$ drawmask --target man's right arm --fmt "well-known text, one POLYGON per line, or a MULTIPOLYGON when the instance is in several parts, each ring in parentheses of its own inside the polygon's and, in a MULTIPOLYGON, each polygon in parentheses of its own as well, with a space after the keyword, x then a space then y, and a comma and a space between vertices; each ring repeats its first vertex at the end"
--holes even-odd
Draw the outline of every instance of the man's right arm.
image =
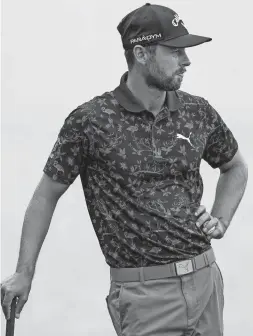
POLYGON ((37 259, 43 243, 48 231, 55 208, 59 199, 64 193, 68 189, 68 185, 61 183, 55 181, 44 173, 39 183, 27 208, 24 219, 22 231, 19 255, 16 271, 18 273, 24 272, 29 276, 33 277, 37 259))
POLYGON ((87 115, 89 111, 86 106, 82 106, 69 114, 62 127, 44 168, 44 173, 27 208, 25 215, 22 231, 19 255, 16 271, 13 275, 5 280, 1 285, 1 302, 5 317, 9 319, 11 303, 14 297, 18 298, 16 310, 16 317, 18 318, 28 298, 31 288, 32 280, 34 276, 36 264, 40 251, 48 231, 55 208, 59 199, 86 166, 90 150, 89 146, 90 142, 89 135, 89 120, 87 115))
POLYGON ((38 256, 43 243, 49 229, 50 223, 57 203, 59 199, 68 188, 74 181, 82 169, 86 165, 89 148, 89 140, 86 134, 89 127, 89 120, 85 113, 86 110, 81 107, 71 112, 65 121, 61 129, 56 142, 53 148, 44 168, 44 174, 34 194, 26 211, 23 225, 20 249, 16 272, 23 272, 33 276, 38 256))

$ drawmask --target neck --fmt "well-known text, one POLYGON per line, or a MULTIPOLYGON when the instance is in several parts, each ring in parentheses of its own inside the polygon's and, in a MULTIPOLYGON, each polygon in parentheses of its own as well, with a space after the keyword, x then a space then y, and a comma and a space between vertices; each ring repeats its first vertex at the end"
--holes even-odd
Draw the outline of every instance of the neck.
POLYGON ((143 77, 133 69, 132 71, 128 73, 128 76, 126 84, 127 86, 134 96, 146 110, 151 112, 156 115, 162 108, 164 104, 166 96, 166 91, 162 91, 155 88, 152 88, 147 85, 143 77))

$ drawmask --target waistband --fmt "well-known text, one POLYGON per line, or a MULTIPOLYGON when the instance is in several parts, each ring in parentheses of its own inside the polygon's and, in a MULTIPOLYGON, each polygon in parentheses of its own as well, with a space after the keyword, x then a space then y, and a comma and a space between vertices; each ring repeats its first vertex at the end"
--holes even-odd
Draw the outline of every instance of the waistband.
POLYGON ((199 255, 193 258, 177 262, 156 266, 152 266, 136 268, 110 268, 111 281, 122 282, 129 282, 151 280, 160 279, 170 277, 180 276, 191 273, 195 272, 200 269, 208 266, 212 264, 216 260, 213 249, 212 248, 199 255))

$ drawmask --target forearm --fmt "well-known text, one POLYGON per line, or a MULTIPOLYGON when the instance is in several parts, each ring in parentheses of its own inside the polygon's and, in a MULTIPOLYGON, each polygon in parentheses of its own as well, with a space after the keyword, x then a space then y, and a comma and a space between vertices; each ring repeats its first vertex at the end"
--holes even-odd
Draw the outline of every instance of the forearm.
POLYGON ((42 196, 35 194, 32 199, 26 211, 22 230, 21 241, 20 246, 19 257, 17 265, 16 272, 25 272, 32 277, 33 277, 35 270, 36 262, 43 243, 49 229, 51 221, 57 202, 57 200, 49 200, 42 196))
POLYGON ((230 169, 225 172, 220 174, 216 190, 215 200, 211 212, 212 216, 220 219, 223 224, 228 228, 244 194, 247 182, 248 174, 247 168, 244 164, 240 164, 230 169))

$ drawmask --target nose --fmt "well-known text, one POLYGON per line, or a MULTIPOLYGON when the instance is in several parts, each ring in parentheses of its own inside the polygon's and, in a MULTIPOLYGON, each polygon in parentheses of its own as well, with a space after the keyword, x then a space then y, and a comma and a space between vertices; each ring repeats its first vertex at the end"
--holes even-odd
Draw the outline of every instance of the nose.
POLYGON ((181 65, 184 66, 190 66, 191 64, 191 63, 184 49, 183 48, 181 55, 181 65))

